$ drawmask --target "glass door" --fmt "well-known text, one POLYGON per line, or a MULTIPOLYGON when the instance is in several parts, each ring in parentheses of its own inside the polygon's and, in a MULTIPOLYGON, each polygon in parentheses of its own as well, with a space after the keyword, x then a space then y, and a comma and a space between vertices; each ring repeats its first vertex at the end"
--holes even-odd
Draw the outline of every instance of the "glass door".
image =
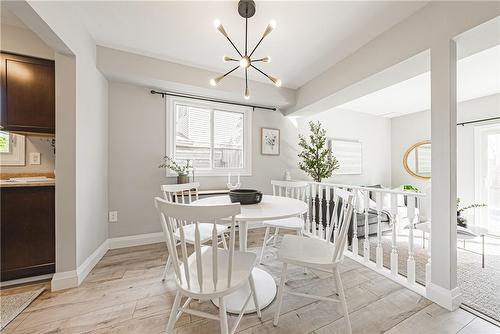
POLYGON ((475 197, 476 203, 484 203, 488 207, 477 210, 477 217, 476 223, 489 229, 489 234, 500 235, 500 124, 492 124, 494 125, 479 126, 475 128, 475 159, 476 163, 475 170, 475 182, 476 186, 475 197))

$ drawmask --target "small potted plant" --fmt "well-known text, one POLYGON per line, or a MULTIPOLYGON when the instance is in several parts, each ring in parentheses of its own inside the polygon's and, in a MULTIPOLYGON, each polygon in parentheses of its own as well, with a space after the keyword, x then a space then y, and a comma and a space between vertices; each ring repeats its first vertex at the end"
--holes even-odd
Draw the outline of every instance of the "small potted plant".
POLYGON ((194 169, 190 159, 186 160, 186 164, 182 165, 178 163, 174 160, 168 156, 164 156, 164 163, 158 166, 160 168, 167 168, 176 173, 177 173, 177 183, 179 184, 190 183, 189 177, 189 173, 192 172, 194 178, 194 169))
POLYGON ((457 225, 461 227, 467 228, 467 219, 461 216, 461 213, 465 211, 473 208, 486 207, 487 205, 483 203, 481 204, 474 203, 464 207, 460 208, 460 198, 457 198, 457 225))

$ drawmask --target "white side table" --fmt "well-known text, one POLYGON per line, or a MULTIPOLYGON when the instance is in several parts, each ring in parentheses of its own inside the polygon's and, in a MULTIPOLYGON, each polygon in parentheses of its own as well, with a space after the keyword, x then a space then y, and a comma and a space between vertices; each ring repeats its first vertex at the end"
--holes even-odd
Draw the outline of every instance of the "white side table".
MULTIPOLYGON (((484 268, 485 262, 485 237, 488 233, 488 229, 483 227, 471 225, 466 228, 457 225, 457 240, 463 240, 463 247, 457 247, 460 249, 476 254, 481 255, 482 268, 484 268), (476 238, 481 237, 481 252, 479 253, 469 249, 465 249, 465 244, 466 240, 471 240, 476 238)), ((415 224, 415 228, 422 231, 424 234, 424 240, 426 233, 430 234, 431 230, 430 222, 424 222, 415 224)))

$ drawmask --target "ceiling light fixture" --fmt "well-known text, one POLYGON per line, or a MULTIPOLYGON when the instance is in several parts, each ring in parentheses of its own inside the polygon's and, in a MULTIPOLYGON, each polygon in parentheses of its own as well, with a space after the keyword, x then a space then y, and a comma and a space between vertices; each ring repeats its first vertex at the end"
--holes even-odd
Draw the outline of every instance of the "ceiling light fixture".
POLYGON ((210 84, 215 86, 228 75, 240 67, 245 70, 245 82, 244 99, 250 99, 250 91, 248 87, 248 68, 253 68, 266 77, 276 86, 280 87, 282 83, 280 79, 270 76, 255 66, 254 64, 259 62, 268 63, 272 59, 268 56, 261 58, 253 59, 251 58, 254 53, 265 37, 271 33, 276 28, 276 22, 273 20, 269 23, 259 41, 250 53, 248 53, 248 19, 254 15, 256 11, 256 6, 254 0, 240 0, 238 4, 238 12, 245 20, 245 50, 242 54, 232 41, 223 26, 219 20, 215 20, 214 23, 215 28, 225 37, 236 51, 240 59, 236 59, 228 56, 223 56, 223 62, 237 62, 240 64, 219 77, 211 79, 210 84))

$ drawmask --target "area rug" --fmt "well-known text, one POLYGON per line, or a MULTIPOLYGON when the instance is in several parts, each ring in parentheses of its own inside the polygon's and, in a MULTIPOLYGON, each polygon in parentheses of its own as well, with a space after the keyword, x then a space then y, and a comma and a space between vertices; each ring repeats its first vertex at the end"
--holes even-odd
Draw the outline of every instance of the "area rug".
MULTIPOLYGON (((457 281, 461 290, 463 303, 479 312, 484 314, 500 322, 500 255, 485 254, 485 268, 481 268, 481 259, 480 255, 475 254, 458 249, 457 256, 457 281)), ((425 268, 428 258, 428 249, 423 249, 418 243, 414 249, 414 256, 416 268, 416 281, 424 286, 425 283, 425 268)), ((399 257, 398 270, 401 275, 406 276, 407 268, 408 244, 402 240, 397 243, 399 257)), ((385 268, 390 268, 390 254, 392 249, 390 237, 385 236, 382 238, 383 256, 383 264, 385 268)), ((377 239, 370 237, 370 260, 375 261, 377 239)), ((359 239, 358 254, 363 256, 363 239, 359 239)))
POLYGON ((32 302, 45 290, 45 288, 41 288, 36 290, 13 294, 4 296, 0 296, 0 331, 6 326, 27 307, 32 302))

